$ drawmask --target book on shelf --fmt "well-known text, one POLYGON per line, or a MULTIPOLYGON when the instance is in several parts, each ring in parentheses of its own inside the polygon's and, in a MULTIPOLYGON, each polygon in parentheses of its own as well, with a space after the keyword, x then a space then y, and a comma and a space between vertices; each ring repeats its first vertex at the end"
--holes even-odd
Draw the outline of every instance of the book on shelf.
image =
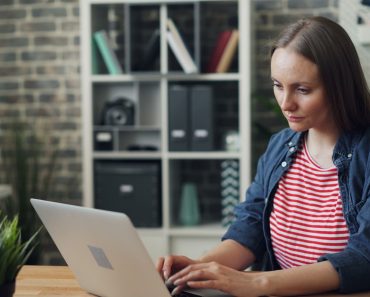
POLYGON ((91 41, 91 70, 92 74, 99 74, 102 66, 101 63, 102 62, 98 52, 99 51, 96 43, 93 38, 91 41))
POLYGON ((239 41, 239 31, 234 29, 222 54, 219 62, 216 68, 215 72, 219 73, 223 73, 228 71, 230 68, 233 59, 237 50, 239 41))
POLYGON ((105 30, 102 30, 98 31, 93 34, 94 40, 101 54, 103 60, 108 70, 109 74, 122 74, 123 72, 122 67, 118 60, 117 56, 114 51, 112 47, 111 48, 110 40, 105 30))
POLYGON ((184 42, 177 28, 172 19, 167 19, 167 30, 166 35, 168 43, 170 47, 177 59, 179 63, 185 72, 186 73, 195 73, 199 71, 195 63, 186 47, 184 42))
POLYGON ((216 72, 217 65, 218 65, 222 55, 226 47, 231 36, 232 36, 233 30, 226 30, 221 32, 218 36, 214 47, 211 53, 205 69, 206 72, 216 72))

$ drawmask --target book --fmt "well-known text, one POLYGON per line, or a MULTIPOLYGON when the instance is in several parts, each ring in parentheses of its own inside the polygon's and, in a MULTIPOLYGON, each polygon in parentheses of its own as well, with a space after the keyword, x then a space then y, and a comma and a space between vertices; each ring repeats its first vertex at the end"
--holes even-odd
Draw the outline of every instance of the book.
POLYGON ((183 69, 186 73, 193 73, 198 72, 197 65, 196 67, 195 63, 186 47, 184 42, 175 24, 171 19, 167 19, 167 33, 166 35, 168 43, 170 47, 177 59, 183 69))
POLYGON ((214 47, 207 64, 206 67, 205 71, 208 72, 215 72, 226 46, 231 36, 233 31, 231 30, 225 30, 227 31, 223 31, 219 34, 214 47))
POLYGON ((95 39, 92 39, 91 46, 91 70, 92 74, 99 74, 100 72, 101 67, 100 62, 98 50, 96 43, 94 40, 95 39))
POLYGON ((234 29, 223 52, 215 72, 219 73, 223 73, 228 71, 231 65, 232 60, 234 57, 238 46, 239 38, 239 31, 234 29))
POLYGON ((105 30, 102 30, 95 32, 93 36, 97 46, 101 54, 105 64, 108 70, 109 74, 121 74, 123 73, 122 68, 115 53, 110 44, 110 41, 108 36, 105 30))

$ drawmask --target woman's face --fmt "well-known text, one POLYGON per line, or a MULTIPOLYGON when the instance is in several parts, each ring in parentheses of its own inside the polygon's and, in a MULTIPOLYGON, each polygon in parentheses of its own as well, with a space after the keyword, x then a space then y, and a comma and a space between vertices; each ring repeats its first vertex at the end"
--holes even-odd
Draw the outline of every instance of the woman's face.
POLYGON ((325 89, 321 79, 317 65, 288 47, 288 48, 277 48, 271 58, 271 75, 275 97, 284 115, 288 121, 290 128, 296 131, 305 131, 311 129, 327 133, 336 130, 336 125, 326 98, 325 89))

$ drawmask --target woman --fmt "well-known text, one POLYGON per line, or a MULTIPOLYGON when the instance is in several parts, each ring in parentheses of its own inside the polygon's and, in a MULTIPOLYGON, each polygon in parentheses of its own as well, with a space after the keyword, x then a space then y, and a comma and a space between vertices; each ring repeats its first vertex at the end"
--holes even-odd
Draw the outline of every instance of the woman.
POLYGON ((271 76, 275 97, 290 127, 273 136, 264 155, 260 158, 255 179, 247 191, 246 200, 236 208, 237 220, 228 230, 219 245, 200 259, 193 260, 183 256, 170 256, 159 259, 157 269, 167 281, 177 286, 173 294, 179 293, 185 285, 194 288, 215 288, 235 296, 246 297, 269 295, 288 296, 333 291, 345 293, 370 290, 370 157, 370 95, 355 48, 347 34, 338 24, 321 17, 314 17, 299 21, 286 28, 272 47, 271 54, 271 76), (263 272, 244 272, 247 267, 263 259, 266 254, 263 272))

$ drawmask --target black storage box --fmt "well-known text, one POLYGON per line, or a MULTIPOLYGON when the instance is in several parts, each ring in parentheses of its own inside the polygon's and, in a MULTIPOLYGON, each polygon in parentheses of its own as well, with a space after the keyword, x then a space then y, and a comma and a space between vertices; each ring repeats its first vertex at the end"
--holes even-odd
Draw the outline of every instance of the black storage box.
POLYGON ((122 212, 128 215, 136 227, 160 227, 162 219, 161 194, 160 161, 133 162, 127 161, 96 161, 94 170, 95 186, 95 207, 101 209, 122 212))

